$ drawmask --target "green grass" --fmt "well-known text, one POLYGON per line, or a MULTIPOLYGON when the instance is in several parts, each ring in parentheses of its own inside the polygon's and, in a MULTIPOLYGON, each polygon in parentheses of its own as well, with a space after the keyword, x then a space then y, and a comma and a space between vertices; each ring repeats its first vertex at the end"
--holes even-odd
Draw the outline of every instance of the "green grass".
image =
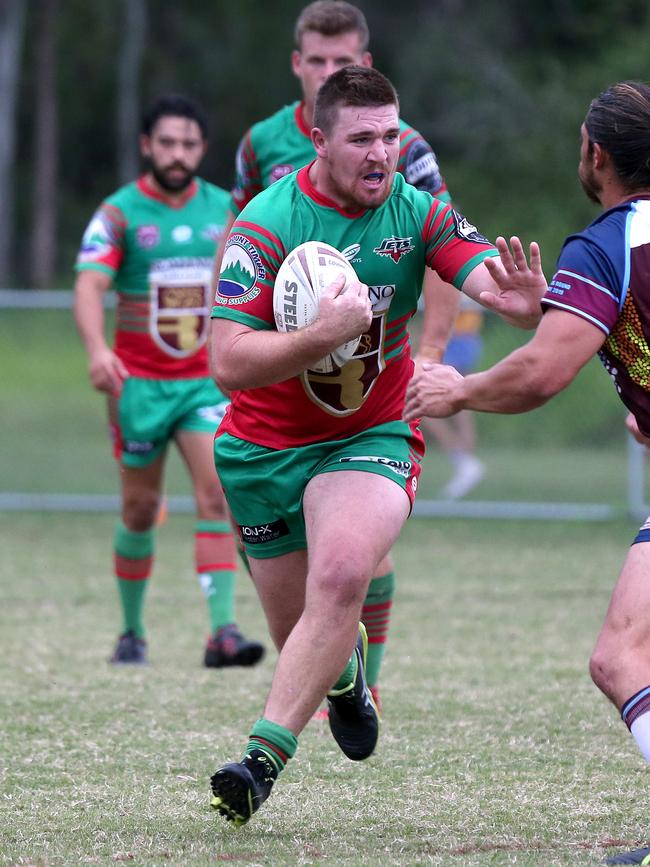
MULTIPOLYGON (((207 621, 191 567, 191 518, 175 515, 160 529, 158 557, 147 610, 152 664, 144 670, 112 669, 105 662, 118 628, 117 602, 110 574, 111 516, 2 514, 3 582, 0 727, 0 863, 42 865, 111 864, 122 861, 139 865, 294 864, 407 865, 551 865, 598 864, 614 840, 625 849, 647 841, 646 766, 619 718, 589 681, 586 662, 634 526, 623 522, 601 525, 410 520, 396 548, 398 590, 392 631, 382 680, 385 711, 378 754, 361 765, 349 762, 338 751, 324 722, 311 723, 301 738, 299 750, 265 806, 245 828, 235 831, 208 808, 208 777, 219 763, 239 757, 249 726, 259 715, 273 670, 274 652, 253 671, 204 671, 199 665, 207 621)), ((263 618, 248 580, 238 583, 239 620, 250 634, 265 635, 263 618)))
MULTIPOLYGON (((1 310, 0 315, 0 368, 3 372, 0 395, 3 423, 3 448, 0 452, 0 489, 6 491, 81 494, 117 493, 117 474, 108 440, 104 400, 88 384, 85 358, 68 310, 35 311, 1 310)), ((519 417, 479 416, 479 454, 487 465, 486 478, 471 496, 482 499, 509 499, 534 501, 605 502, 624 508, 626 460, 621 408, 607 378, 597 366, 583 373, 575 388, 535 413, 519 417), (581 397, 585 387, 590 399, 581 397), (583 432, 569 435, 569 429, 583 432)), ((420 497, 435 497, 451 473, 445 458, 432 446, 427 455, 420 497)), ((493 322, 486 330, 485 363, 498 359, 528 335, 514 329, 500 328, 493 322)), ((172 453, 167 472, 167 490, 174 495, 191 493, 182 462, 172 453)))

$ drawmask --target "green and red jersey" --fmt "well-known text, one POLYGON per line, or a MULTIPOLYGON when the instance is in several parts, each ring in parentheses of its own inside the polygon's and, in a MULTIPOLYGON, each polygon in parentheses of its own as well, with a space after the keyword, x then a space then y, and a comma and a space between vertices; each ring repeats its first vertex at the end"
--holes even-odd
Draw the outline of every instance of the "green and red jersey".
POLYGON ((224 253, 212 317, 232 319, 254 329, 274 329, 273 286, 279 266, 291 250, 306 240, 323 240, 342 251, 353 266, 360 280, 369 285, 373 311, 372 327, 363 335, 354 358, 340 369, 326 374, 310 371, 271 386, 234 392, 229 410, 219 431, 274 449, 352 436, 364 429, 401 418, 406 387, 412 373, 407 323, 417 308, 425 265, 432 267, 446 281, 460 288, 471 270, 497 251, 477 230, 449 206, 406 183, 402 175, 396 174, 390 197, 378 208, 350 214, 319 193, 309 181, 309 166, 265 189, 246 206, 233 226, 224 253))
POLYGON ((210 311, 209 291, 215 250, 225 222, 229 198, 227 192, 201 179, 194 179, 180 202, 174 205, 160 195, 143 177, 115 192, 102 203, 86 229, 75 267, 77 271, 98 270, 112 277, 118 295, 114 350, 133 376, 157 379, 199 378, 209 376, 206 344, 210 311))
MULTIPOLYGON (((311 163, 315 156, 309 128, 304 123, 301 102, 295 102, 256 124, 246 133, 238 148, 236 163, 236 178, 230 206, 233 213, 237 214, 260 192, 281 178, 311 163)), ((397 168, 412 185, 419 189, 425 190, 442 201, 449 202, 450 196, 444 180, 441 176, 436 157, 431 147, 416 130, 400 119, 400 154, 397 168)))

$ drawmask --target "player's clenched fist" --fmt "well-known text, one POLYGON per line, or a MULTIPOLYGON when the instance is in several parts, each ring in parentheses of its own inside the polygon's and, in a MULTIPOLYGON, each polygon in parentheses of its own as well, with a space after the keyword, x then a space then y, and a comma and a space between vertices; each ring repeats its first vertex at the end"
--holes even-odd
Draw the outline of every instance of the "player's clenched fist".
POLYGON ((323 293, 320 300, 318 317, 313 326, 324 339, 331 337, 333 345, 354 339, 369 329, 372 319, 372 309, 367 285, 357 280, 351 281, 346 286, 345 275, 341 274, 323 293))

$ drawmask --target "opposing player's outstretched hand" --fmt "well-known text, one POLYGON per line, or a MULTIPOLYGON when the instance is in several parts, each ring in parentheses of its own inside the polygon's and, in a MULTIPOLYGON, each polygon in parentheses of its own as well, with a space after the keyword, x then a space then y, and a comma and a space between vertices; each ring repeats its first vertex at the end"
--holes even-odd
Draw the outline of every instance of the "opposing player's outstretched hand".
POLYGON ((458 404, 459 396, 464 378, 453 366, 431 362, 424 362, 416 366, 414 374, 407 389, 403 417, 404 421, 411 422, 423 416, 443 418, 455 414, 461 408, 458 404))
POLYGON ((372 309, 367 285, 358 281, 351 281, 346 286, 343 272, 321 295, 318 318, 314 324, 323 336, 331 339, 333 347, 357 337, 369 328, 372 320, 372 309))
POLYGON ((485 259, 484 264, 496 284, 496 291, 481 291, 479 297, 481 302, 485 307, 494 311, 511 324, 523 328, 535 328, 541 317, 540 301, 547 289, 547 283, 542 270, 540 247, 536 242, 531 242, 529 250, 530 264, 528 263, 521 241, 516 235, 510 239, 510 244, 502 237, 496 238, 496 247, 499 253, 499 257, 485 259))

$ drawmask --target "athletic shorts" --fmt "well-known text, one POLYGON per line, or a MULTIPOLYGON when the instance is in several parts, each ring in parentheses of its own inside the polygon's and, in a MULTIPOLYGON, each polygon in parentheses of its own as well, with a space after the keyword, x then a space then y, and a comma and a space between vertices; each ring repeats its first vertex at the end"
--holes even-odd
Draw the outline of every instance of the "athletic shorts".
POLYGON ((643 542, 650 542, 650 518, 649 516, 639 530, 637 535, 631 544, 635 544, 643 542))
POLYGON ((395 482, 407 493, 412 506, 416 493, 421 461, 424 453, 424 441, 419 430, 399 421, 378 425, 349 438, 310 444, 295 448, 276 450, 251 443, 225 433, 215 438, 215 465, 247 555, 254 558, 265 559, 306 548, 306 535, 303 511, 303 496, 307 483, 314 477, 322 473, 351 470, 381 475, 395 482))
POLYGON ((128 377, 118 400, 109 399, 109 418, 115 458, 126 466, 138 468, 149 465, 165 450, 170 439, 180 430, 195 431, 213 434, 221 421, 229 403, 210 377, 195 379, 158 380, 128 377))
POLYGON ((462 374, 472 373, 478 363, 482 347, 482 339, 480 335, 475 333, 469 334, 456 334, 451 336, 444 355, 443 363, 454 367, 462 374))

